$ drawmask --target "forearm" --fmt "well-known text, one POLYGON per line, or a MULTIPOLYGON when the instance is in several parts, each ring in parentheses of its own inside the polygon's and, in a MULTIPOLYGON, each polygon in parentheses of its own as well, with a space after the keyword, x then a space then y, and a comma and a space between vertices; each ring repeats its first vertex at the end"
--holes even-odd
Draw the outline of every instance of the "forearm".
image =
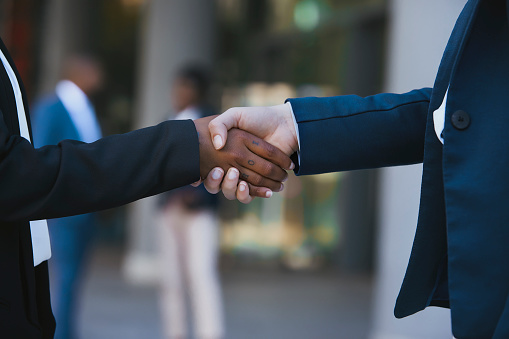
POLYGON ((189 184, 199 179, 199 151, 196 130, 192 121, 171 121, 152 127, 121 135, 111 136, 90 144, 73 141, 64 141, 55 146, 49 146, 36 149, 21 137, 8 135, 5 125, 0 126, 0 214, 1 219, 7 221, 30 220, 58 217, 89 212, 117 206, 171 189, 189 184))
POLYGON ((382 94, 363 98, 356 96, 341 96, 330 98, 313 98, 289 99, 298 124, 300 141, 300 165, 298 174, 310 174, 410 164, 422 162, 424 146, 424 136, 431 89, 426 88, 403 94, 382 94))

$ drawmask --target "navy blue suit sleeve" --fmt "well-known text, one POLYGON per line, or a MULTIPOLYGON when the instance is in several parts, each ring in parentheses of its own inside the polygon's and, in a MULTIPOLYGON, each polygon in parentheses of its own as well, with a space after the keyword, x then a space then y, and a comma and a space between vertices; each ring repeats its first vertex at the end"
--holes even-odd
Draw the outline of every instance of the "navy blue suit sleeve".
POLYGON ((302 175, 410 164, 423 162, 425 128, 431 93, 430 87, 403 94, 380 94, 363 98, 353 95, 324 98, 311 97, 307 98, 289 99, 298 124, 300 141, 300 165, 296 174, 302 175))
POLYGON ((36 149, 25 139, 9 132, 0 112, 0 221, 23 221, 58 217, 86 213, 122 205, 135 200, 192 183, 199 179, 199 149, 197 133, 193 121, 168 121, 155 126, 120 135, 110 136, 89 144, 76 141, 64 140, 57 145, 47 146, 36 149))

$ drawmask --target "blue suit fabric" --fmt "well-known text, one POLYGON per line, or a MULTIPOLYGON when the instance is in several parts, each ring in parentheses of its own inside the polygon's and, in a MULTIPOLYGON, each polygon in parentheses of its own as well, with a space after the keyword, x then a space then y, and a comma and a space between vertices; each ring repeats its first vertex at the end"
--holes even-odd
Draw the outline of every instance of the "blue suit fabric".
POLYGON ((458 19, 443 56, 433 88, 418 89, 404 94, 381 94, 364 98, 352 96, 289 99, 298 123, 300 138, 300 166, 297 174, 309 174, 410 164, 424 162, 418 223, 408 267, 395 307, 395 315, 399 318, 415 313, 429 306, 450 307, 453 333, 456 338, 509 338, 509 214, 508 203, 509 181, 506 173, 509 167, 509 47, 508 0, 469 0, 458 19), (448 88, 443 146, 438 139, 434 129, 433 113, 442 103, 448 88), (459 112, 468 116, 466 127, 454 123, 455 115, 459 112))
MULTIPOLYGON (((86 259, 94 233, 95 217, 93 213, 79 215, 47 220, 52 250, 52 256, 49 262, 50 276, 50 286, 52 302, 56 323, 55 339, 68 339, 76 337, 76 318, 80 283, 86 264, 86 259)), ((34 146, 38 148, 48 145, 56 145, 63 140, 75 140, 82 141, 78 131, 65 107, 56 95, 52 95, 43 99, 34 106, 32 124, 34 146)))

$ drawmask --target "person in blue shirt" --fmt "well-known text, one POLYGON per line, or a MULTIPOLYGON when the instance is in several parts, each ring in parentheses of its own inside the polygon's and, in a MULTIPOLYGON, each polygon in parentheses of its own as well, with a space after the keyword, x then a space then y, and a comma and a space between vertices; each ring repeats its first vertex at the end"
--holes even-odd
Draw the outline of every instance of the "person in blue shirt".
MULTIPOLYGON (((32 113, 32 127, 34 136, 33 145, 38 148, 48 145, 57 145, 60 141, 68 139, 91 143, 101 138, 101 131, 94 108, 89 98, 102 86, 103 73, 100 64, 94 57, 85 55, 74 55, 69 57, 63 62, 62 78, 56 86, 55 92, 39 100, 34 106, 32 113)), ((51 294, 53 309, 57 324, 55 335, 55 339, 67 339, 76 338, 76 325, 81 283, 87 262, 87 257, 93 237, 96 220, 96 215, 91 213, 47 220, 51 243, 52 256, 49 262, 51 294)))

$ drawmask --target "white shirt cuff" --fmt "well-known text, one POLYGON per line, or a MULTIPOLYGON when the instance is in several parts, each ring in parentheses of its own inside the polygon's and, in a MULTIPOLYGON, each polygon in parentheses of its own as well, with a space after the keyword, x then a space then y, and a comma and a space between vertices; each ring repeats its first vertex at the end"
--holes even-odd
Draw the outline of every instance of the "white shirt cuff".
POLYGON ((444 129, 445 123, 446 105, 448 94, 448 88, 445 94, 443 101, 441 105, 437 110, 433 112, 434 127, 437 137, 440 141, 443 145, 444 144, 444 140, 442 136, 442 133, 444 129))
POLYGON ((290 102, 286 102, 286 106, 287 104, 289 108, 291 113, 294 124, 295 129, 298 143, 298 149, 297 153, 299 166, 300 166, 300 140, 298 124, 295 117, 292 106, 291 106, 290 102))

